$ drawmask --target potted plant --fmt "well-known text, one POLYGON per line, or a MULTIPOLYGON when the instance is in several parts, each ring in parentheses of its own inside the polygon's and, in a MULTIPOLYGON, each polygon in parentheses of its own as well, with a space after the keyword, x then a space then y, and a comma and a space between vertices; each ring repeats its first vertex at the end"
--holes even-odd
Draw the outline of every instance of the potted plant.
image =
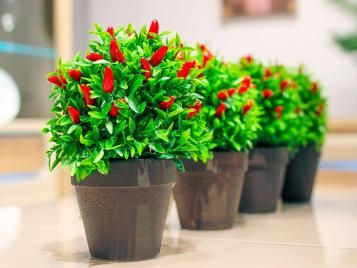
POLYGON ((253 78, 253 83, 255 83, 259 92, 257 99, 258 104, 262 110, 262 114, 260 118, 261 128, 258 139, 256 141, 254 149, 250 152, 249 161, 249 167, 246 175, 239 211, 247 213, 252 213, 275 212, 281 192, 287 163, 289 155, 288 149, 293 150, 296 146, 296 139, 300 136, 304 136, 303 130, 299 125, 298 120, 301 115, 297 111, 301 103, 299 97, 295 88, 296 84, 292 79, 290 74, 284 66, 276 65, 265 67, 257 60, 250 55, 240 59, 240 69, 245 72, 253 78))
POLYGON ((200 101, 201 96, 194 92, 196 87, 200 82, 198 78, 190 77, 177 77, 184 65, 175 58, 181 43, 179 36, 166 31, 160 34, 158 22, 154 19, 148 31, 144 25, 138 33, 131 25, 116 29, 109 27, 104 31, 98 24, 92 33, 97 37, 89 45, 90 50, 84 58, 78 53, 71 62, 62 63, 59 59, 57 70, 49 74, 48 81, 54 84, 50 97, 54 102, 52 110, 53 116, 43 131, 51 133, 53 145, 48 152, 52 170, 59 163, 69 166, 77 197, 91 255, 99 258, 121 260, 136 260, 156 257, 160 250, 169 197, 176 173, 174 162, 179 169, 183 169, 180 157, 206 160, 209 155, 208 144, 211 135, 200 116, 189 116, 192 111, 191 106, 200 101))
POLYGON ((305 72, 301 65, 295 72, 295 81, 297 82, 298 92, 301 98, 303 105, 300 111, 303 115, 302 125, 306 126, 307 130, 305 135, 305 139, 299 141, 300 145, 297 151, 293 155, 288 165, 285 177, 285 181, 282 193, 282 197, 285 202, 305 202, 310 201, 322 147, 326 131, 327 114, 326 101, 322 94, 322 88, 318 82, 312 80, 311 75, 305 72))
POLYGON ((176 202, 181 226, 188 229, 211 230, 232 228, 236 216, 245 172, 247 168, 247 152, 252 146, 258 132, 259 126, 258 120, 259 110, 255 102, 256 91, 249 76, 241 76, 236 64, 221 62, 203 45, 199 45, 193 56, 203 71, 202 75, 206 80, 205 84, 197 87, 197 92, 204 96, 202 114, 213 133, 212 147, 214 158, 205 163, 195 163, 191 160, 183 160, 187 172, 178 174, 176 184, 174 188, 174 195, 176 202))

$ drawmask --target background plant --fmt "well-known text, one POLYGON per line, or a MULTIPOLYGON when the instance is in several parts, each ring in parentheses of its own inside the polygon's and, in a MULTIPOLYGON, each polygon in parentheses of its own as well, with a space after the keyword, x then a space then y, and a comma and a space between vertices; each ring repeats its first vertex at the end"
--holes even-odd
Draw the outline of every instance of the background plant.
POLYGON ((260 126, 258 121, 259 109, 255 101, 257 92, 249 76, 243 75, 240 72, 237 64, 223 62, 219 60, 203 45, 199 45, 193 55, 200 65, 199 67, 203 69, 203 73, 206 80, 206 84, 197 86, 197 92, 205 97, 204 102, 203 114, 207 121, 208 127, 213 130, 213 139, 212 148, 215 150, 227 150, 246 151, 252 148, 260 126))
POLYGON ((262 110, 262 114, 260 121, 262 127, 256 142, 256 146, 266 146, 270 147, 281 146, 288 146, 290 150, 295 150, 301 144, 305 143, 307 127, 301 123, 304 116, 302 112, 302 103, 299 95, 297 91, 297 85, 292 74, 284 66, 280 65, 263 66, 263 64, 249 55, 240 59, 240 70, 253 78, 253 82, 257 87, 258 92, 257 101, 262 110))
POLYGON ((294 79, 298 85, 298 90, 300 97, 302 101, 301 111, 303 114, 303 122, 300 123, 303 124, 307 127, 306 138, 300 146, 305 146, 310 144, 314 144, 317 150, 321 150, 324 141, 327 125, 327 101, 323 94, 323 89, 318 81, 314 81, 311 74, 310 74, 305 71, 303 66, 294 69, 294 79))
POLYGON ((53 145, 48 151, 51 171, 59 163, 70 166, 71 174, 76 176, 79 181, 95 171, 107 175, 109 167, 109 160, 152 157, 173 160, 182 171, 183 167, 177 158, 181 157, 206 160, 210 155, 207 145, 211 135, 200 115, 201 96, 194 92, 198 85, 203 86, 201 79, 196 77, 200 71, 194 66, 190 67, 186 75, 182 76, 183 62, 175 59, 180 49, 181 41, 178 35, 168 32, 159 33, 159 23, 154 19, 148 32, 144 25, 138 33, 131 25, 115 29, 109 26, 106 31, 96 24, 96 30, 91 33, 97 37, 89 45, 90 50, 84 58, 78 53, 73 60, 65 63, 59 60, 57 70, 49 74, 48 81, 54 85, 50 97, 54 102, 52 109, 53 118, 48 122, 44 132, 50 132, 53 145))

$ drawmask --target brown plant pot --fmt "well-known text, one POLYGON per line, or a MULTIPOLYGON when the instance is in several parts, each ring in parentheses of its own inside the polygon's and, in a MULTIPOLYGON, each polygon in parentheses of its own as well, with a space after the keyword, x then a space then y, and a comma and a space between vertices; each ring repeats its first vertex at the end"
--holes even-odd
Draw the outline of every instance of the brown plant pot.
POLYGON ((239 212, 250 213, 264 213, 276 211, 277 205, 281 194, 285 172, 289 156, 287 148, 284 147, 260 148, 259 147, 252 150, 249 155, 249 167, 246 174, 240 203, 239 212))
POLYGON ((316 150, 315 145, 310 145, 304 148, 300 148, 295 156, 291 160, 288 165, 286 174, 285 181, 282 193, 282 198, 284 202, 309 202, 311 199, 315 179, 320 157, 320 153, 316 150))
POLYGON ((208 161, 207 164, 197 163, 191 160, 183 160, 186 171, 185 173, 178 172, 177 176, 177 180, 173 191, 177 206, 180 221, 182 228, 200 230, 215 230, 232 228, 237 210, 244 178, 244 174, 247 169, 247 153, 229 152, 214 152, 214 158, 208 161))
POLYGON ((84 180, 78 183, 73 176, 71 181, 75 188, 89 248, 90 254, 97 258, 127 261, 153 258, 159 254, 160 250, 170 194, 176 175, 176 169, 171 161, 154 159, 141 159, 137 160, 119 160, 110 162, 110 172, 106 176, 98 173, 94 173, 84 180))

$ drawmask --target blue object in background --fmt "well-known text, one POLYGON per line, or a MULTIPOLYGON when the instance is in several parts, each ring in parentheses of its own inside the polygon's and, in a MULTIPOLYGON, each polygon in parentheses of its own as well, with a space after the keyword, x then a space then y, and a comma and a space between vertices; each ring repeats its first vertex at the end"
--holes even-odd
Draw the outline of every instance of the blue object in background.
POLYGON ((38 177, 38 172, 25 172, 23 173, 16 173, 0 174, 0 183, 16 182, 20 181, 24 181, 31 180, 37 177, 38 177))
POLYGON ((19 43, 3 41, 0 41, 0 53, 16 54, 43 58, 48 59, 54 59, 55 55, 55 50, 52 48, 48 48, 37 46, 28 45, 19 43))
POLYGON ((321 161, 319 168, 325 170, 333 170, 342 171, 357 172, 357 160, 333 160, 329 161, 321 161))

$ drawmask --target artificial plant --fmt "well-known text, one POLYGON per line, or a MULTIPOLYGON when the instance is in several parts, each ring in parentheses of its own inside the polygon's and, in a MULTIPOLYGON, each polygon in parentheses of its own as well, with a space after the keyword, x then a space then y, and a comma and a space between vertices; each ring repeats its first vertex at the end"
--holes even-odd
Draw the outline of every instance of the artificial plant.
POLYGON ((202 74, 207 84, 197 86, 197 92, 204 96, 203 109, 202 113, 206 120, 209 128, 213 131, 212 149, 218 151, 247 151, 251 149, 256 138, 260 127, 259 122, 259 109, 255 101, 257 92, 253 83, 249 75, 243 75, 239 70, 237 64, 224 62, 211 53, 205 45, 198 45, 195 51, 191 53, 191 57, 195 58, 203 72, 202 74))
POLYGON ((53 85, 50 97, 54 102, 52 108, 53 118, 49 120, 44 132, 50 132, 53 145, 48 151, 51 171, 59 163, 70 167, 71 175, 75 175, 78 180, 82 180, 94 171, 104 174, 108 174, 110 159, 149 158, 172 159, 182 171, 183 170, 179 157, 207 160, 210 154, 207 145, 211 135, 200 115, 202 97, 195 93, 195 88, 203 83, 197 75, 200 71, 197 67, 185 64, 175 58, 180 49, 181 41, 178 35, 170 32, 159 33, 159 23, 155 19, 148 30, 144 25, 138 33, 130 25, 116 29, 109 27, 105 30, 95 23, 95 30, 91 32, 96 37, 89 45, 89 50, 84 58, 79 52, 71 61, 63 63, 59 58, 57 70, 49 74, 48 79, 53 85))
POLYGON ((281 65, 264 66, 261 62, 248 55, 240 59, 239 68, 242 72, 251 76, 258 90, 257 101, 262 110, 262 114, 260 118, 261 128, 258 139, 256 141, 256 146, 265 146, 269 147, 286 146, 292 151, 296 150, 298 146, 304 142, 305 136, 307 129, 305 125, 301 125, 301 120, 304 116, 301 112, 301 100, 297 90, 297 83, 293 80, 293 76, 289 70, 281 65))
POLYGON ((312 75, 308 73, 304 70, 304 66, 300 66, 294 70, 294 80, 297 84, 299 94, 302 102, 301 109, 299 112, 303 114, 303 117, 301 121, 301 125, 304 125, 307 129, 305 133, 305 139, 301 142, 300 146, 303 147, 311 144, 315 145, 316 149, 320 151, 323 144, 327 126, 327 102, 326 98, 322 95, 323 89, 319 82, 312 79, 312 75))

